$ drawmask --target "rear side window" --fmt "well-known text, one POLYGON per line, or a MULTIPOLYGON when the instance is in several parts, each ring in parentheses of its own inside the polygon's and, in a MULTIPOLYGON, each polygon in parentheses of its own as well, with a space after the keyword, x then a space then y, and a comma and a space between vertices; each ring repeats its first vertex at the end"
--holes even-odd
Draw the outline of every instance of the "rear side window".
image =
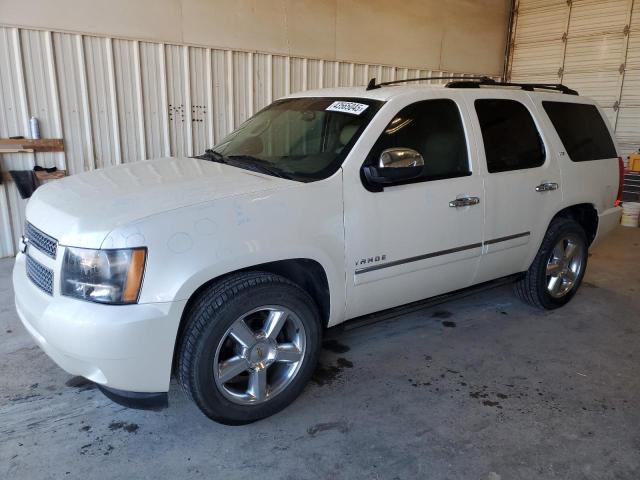
POLYGON ((476 99, 475 106, 481 129, 488 171, 492 173, 531 168, 541 166, 545 160, 545 150, 536 126, 528 109, 519 102, 507 99, 476 99))
POLYGON ((417 102, 404 108, 392 119, 383 132, 372 149, 367 159, 367 164, 377 164, 380 156, 383 151, 390 148, 410 148, 420 153, 424 159, 424 166, 422 174, 418 178, 404 183, 412 183, 420 181, 435 180, 470 175, 466 139, 463 125, 459 110, 455 102, 449 99, 436 99, 417 102))
POLYGON ((612 158, 617 157, 615 147, 603 118, 595 105, 550 101, 543 101, 542 104, 561 140, 571 160, 577 162, 612 158))

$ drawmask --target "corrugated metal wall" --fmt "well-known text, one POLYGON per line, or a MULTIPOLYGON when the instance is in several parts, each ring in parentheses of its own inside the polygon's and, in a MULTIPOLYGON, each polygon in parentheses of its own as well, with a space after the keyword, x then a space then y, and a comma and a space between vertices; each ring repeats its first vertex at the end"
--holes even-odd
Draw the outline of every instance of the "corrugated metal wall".
MULTIPOLYGON (((56 166, 72 174, 118 164, 166 155, 181 156, 197 154, 215 143, 255 112, 276 99, 292 92, 323 87, 364 85, 371 76, 383 81, 434 75, 445 76, 451 73, 283 56, 253 52, 227 50, 7 27, 0 27, 0 138, 28 134, 28 124, 31 114, 39 118, 42 138, 65 138, 65 154, 50 153, 1 155, 1 170, 33 168, 34 161, 43 166, 56 166)), ((13 255, 23 228, 25 201, 21 200, 12 182, 0 185, 0 257, 13 255)))
POLYGON ((614 129, 622 151, 627 154, 640 148, 640 0, 519 0, 515 20, 515 33, 512 47, 509 74, 512 81, 563 83, 594 99, 602 106, 614 129))

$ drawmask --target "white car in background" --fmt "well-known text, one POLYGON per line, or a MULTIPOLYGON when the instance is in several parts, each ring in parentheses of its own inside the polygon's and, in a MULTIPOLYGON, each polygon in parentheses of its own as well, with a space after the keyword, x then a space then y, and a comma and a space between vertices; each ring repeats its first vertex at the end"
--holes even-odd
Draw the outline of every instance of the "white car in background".
POLYGON ((198 158, 163 158, 76 175, 39 188, 28 204, 22 252, 17 256, 13 276, 17 311, 25 326, 43 350, 67 372, 89 378, 116 402, 152 407, 165 403, 172 373, 208 418, 227 424, 248 423, 276 413, 297 398, 314 371, 324 329, 353 318, 515 274, 516 293, 527 302, 546 309, 561 307, 575 295, 585 272, 588 249, 619 222, 620 161, 603 113, 593 102, 560 85, 502 85, 486 79, 464 80, 440 86, 374 84, 359 88, 326 89, 296 94, 267 106, 208 152, 198 158))

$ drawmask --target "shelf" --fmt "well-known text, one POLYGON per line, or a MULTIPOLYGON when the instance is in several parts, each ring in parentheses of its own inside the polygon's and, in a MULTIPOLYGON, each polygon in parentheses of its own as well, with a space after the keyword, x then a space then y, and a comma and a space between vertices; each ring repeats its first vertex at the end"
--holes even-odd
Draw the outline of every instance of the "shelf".
POLYGON ((40 181, 49 180, 54 180, 64 178, 67 174, 66 170, 57 170, 57 171, 49 173, 50 172, 42 171, 37 171, 35 172, 37 177, 40 181))
POLYGON ((34 152, 64 152, 64 144, 63 139, 28 139, 0 139, 0 149, 30 150, 34 152))
MULTIPOLYGON (((51 173, 44 171, 36 171, 35 174, 39 181, 46 181, 55 180, 63 178, 67 176, 67 170, 58 170, 51 173)), ((2 172, 1 174, 3 183, 14 181, 9 172, 2 172)))

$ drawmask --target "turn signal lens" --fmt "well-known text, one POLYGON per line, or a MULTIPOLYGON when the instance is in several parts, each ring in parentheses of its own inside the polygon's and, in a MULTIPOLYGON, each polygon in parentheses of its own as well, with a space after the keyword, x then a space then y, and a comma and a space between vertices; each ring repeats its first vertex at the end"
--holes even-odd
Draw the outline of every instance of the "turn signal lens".
POLYGON ((128 303, 137 301, 143 277, 146 255, 146 250, 142 249, 137 249, 132 251, 131 258, 131 263, 130 263, 123 294, 123 301, 128 303))

